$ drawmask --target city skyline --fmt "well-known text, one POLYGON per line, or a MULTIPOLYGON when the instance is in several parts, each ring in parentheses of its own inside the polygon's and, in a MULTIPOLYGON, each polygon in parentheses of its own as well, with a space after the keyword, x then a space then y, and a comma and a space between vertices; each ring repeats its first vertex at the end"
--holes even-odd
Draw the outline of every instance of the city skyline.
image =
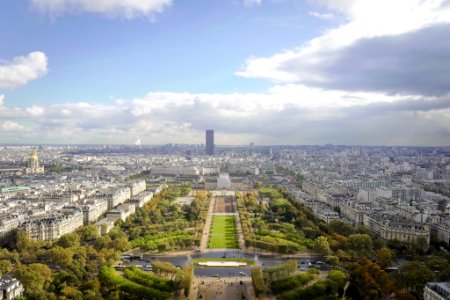
POLYGON ((2 144, 134 144, 138 140, 143 144, 203 144, 205 129, 214 128, 221 145, 270 145, 327 144, 406 146, 450 146, 449 49, 450 4, 443 0, 355 1, 233 0, 216 3, 203 2, 185 3, 176 0, 102 1, 93 4, 82 1, 25 0, 0 3, 0 140, 2 144))

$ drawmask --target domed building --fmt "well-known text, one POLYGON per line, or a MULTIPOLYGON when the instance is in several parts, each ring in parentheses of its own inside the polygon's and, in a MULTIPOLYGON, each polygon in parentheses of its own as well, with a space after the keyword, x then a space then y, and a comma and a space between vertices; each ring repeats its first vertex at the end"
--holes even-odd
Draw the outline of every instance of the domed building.
POLYGON ((43 174, 44 172, 44 166, 40 166, 39 164, 39 160, 37 150, 35 149, 33 149, 31 154, 29 158, 29 162, 28 166, 25 170, 25 173, 28 174, 43 174))

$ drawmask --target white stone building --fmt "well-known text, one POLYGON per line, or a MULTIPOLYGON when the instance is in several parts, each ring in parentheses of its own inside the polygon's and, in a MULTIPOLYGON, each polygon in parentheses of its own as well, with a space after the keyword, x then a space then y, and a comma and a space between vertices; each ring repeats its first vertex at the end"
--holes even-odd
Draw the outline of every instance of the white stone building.
POLYGON ((81 209, 63 213, 59 212, 51 213, 36 217, 31 217, 23 222, 18 229, 25 231, 31 239, 38 241, 52 241, 61 237, 62 235, 74 232, 78 228, 83 225, 83 214, 81 209))
POLYGON ((12 277, 8 275, 5 275, 0 277, 0 300, 12 300, 22 296, 24 291, 24 288, 21 282, 15 278, 12 277))
POLYGON ((97 221, 101 216, 102 215, 106 213, 108 209, 108 201, 105 199, 92 199, 82 207, 83 215, 83 219, 84 225, 88 225, 89 224, 97 221))
POLYGON ((146 181, 144 180, 137 180, 139 181, 135 181, 130 184, 130 188, 131 196, 135 196, 142 192, 146 190, 146 181))
POLYGON ((450 282, 431 282, 427 283, 424 289, 423 296, 424 300, 449 300, 450 298, 450 282))

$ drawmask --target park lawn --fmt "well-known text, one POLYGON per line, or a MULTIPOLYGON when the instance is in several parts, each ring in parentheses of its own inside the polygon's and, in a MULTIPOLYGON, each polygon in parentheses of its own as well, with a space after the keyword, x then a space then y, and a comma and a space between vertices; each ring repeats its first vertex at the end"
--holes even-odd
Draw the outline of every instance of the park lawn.
POLYGON ((233 235, 237 234, 236 226, 235 221, 235 217, 233 216, 213 216, 210 233, 211 235, 220 234, 233 235))
POLYGON ((236 235, 211 235, 209 239, 208 244, 208 248, 220 248, 237 249, 239 248, 239 244, 236 235))
POLYGON ((234 216, 213 216, 210 233, 208 244, 208 248, 226 248, 235 249, 239 248, 238 238, 234 216))

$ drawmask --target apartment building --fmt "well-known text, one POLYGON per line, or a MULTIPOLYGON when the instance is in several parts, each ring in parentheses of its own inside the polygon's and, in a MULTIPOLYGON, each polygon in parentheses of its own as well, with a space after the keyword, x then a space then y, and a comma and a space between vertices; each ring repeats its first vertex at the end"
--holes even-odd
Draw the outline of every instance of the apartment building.
POLYGON ((83 221, 84 225, 87 225, 97 221, 100 217, 102 215, 106 213, 108 209, 108 201, 105 199, 91 199, 93 200, 89 200, 86 204, 82 206, 83 216, 83 221))
POLYGON ((135 196, 142 192, 146 190, 146 181, 144 180, 137 180, 139 181, 135 181, 130 184, 130 188, 131 196, 135 196))
POLYGON ((389 217, 376 212, 364 216, 364 225, 371 229, 375 234, 387 240, 393 240, 393 239, 409 243, 417 242, 422 237, 429 245, 430 241, 430 228, 427 224, 423 224, 408 220, 394 217, 389 217))
POLYGON ((20 225, 19 229, 25 231, 31 239, 38 241, 52 241, 61 237, 62 235, 74 232, 78 227, 83 226, 83 214, 81 209, 80 209, 63 212, 57 212, 45 214, 44 216, 31 217, 20 225))

